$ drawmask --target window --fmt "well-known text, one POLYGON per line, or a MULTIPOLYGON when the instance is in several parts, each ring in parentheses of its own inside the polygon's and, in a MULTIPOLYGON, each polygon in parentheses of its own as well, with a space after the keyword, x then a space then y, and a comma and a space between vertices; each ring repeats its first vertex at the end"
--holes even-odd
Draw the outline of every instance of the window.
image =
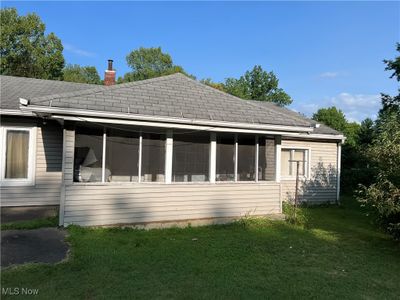
POLYGON ((275 180, 275 141, 271 139, 267 139, 264 137, 259 137, 258 168, 258 181, 266 181, 275 180))
POLYGON ((239 181, 255 181, 255 162, 256 144, 254 136, 240 136, 238 139, 238 156, 237 179, 239 181))
POLYGON ((35 133, 36 132, 34 128, 6 127, 1 128, 2 143, 2 147, 1 151, 2 155, 1 171, 1 182, 2 186, 13 185, 34 185, 34 174, 35 160, 34 156, 35 150, 35 142, 36 138, 35 133))
MULTIPOLYGON (((101 182, 102 180, 103 142, 103 134, 104 130, 101 128, 78 127, 76 130, 75 139, 74 166, 74 182, 101 182)), ((106 175, 110 174, 110 170, 106 170, 106 175)))
POLYGON ((112 129, 107 131, 106 142, 106 147, 105 182, 137 182, 139 169, 138 170, 139 156, 139 133, 129 131, 129 129, 125 130, 120 130, 112 129))
POLYGON ((216 156, 216 181, 235 181, 235 139, 233 135, 217 135, 216 156))
POLYGON ((177 182, 203 182, 209 180, 209 157, 210 137, 208 133, 186 134, 178 134, 174 134, 173 149, 172 181, 177 182))
POLYGON ((308 176, 308 172, 309 150, 305 149, 282 149, 281 156, 281 175, 284 177, 295 177, 297 170, 297 161, 299 161, 299 176, 308 176))
POLYGON ((165 182, 165 134, 155 134, 143 134, 142 141, 142 167, 141 171, 142 179, 141 177, 142 182, 165 182))

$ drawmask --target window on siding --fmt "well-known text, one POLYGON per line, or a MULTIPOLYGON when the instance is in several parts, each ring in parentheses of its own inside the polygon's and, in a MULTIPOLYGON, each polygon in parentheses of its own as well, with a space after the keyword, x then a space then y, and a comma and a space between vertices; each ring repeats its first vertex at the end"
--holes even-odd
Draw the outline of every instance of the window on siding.
POLYGON ((239 136, 238 141, 238 154, 237 181, 255 181, 255 155, 256 151, 255 138, 254 136, 239 136))
POLYGON ((106 155, 105 182, 137 182, 138 180, 139 147, 139 133, 112 129, 107 131, 106 144, 106 155))
POLYGON ((282 149, 281 154, 281 175, 285 177, 295 177, 297 169, 297 161, 299 161, 299 176, 307 176, 308 164, 308 149, 282 149))
POLYGON ((142 179, 140 179, 144 182, 165 182, 165 134, 143 134, 142 139, 142 179))
POLYGON ((275 144, 274 140, 270 139, 266 139, 265 137, 259 137, 259 144, 258 167, 258 181, 268 181, 275 180, 275 144))
POLYGON ((209 180, 209 157, 210 137, 208 133, 186 134, 181 134, 174 134, 173 147, 172 181, 177 182, 203 182, 209 180))
POLYGON ((103 138, 103 128, 76 127, 75 140, 74 165, 74 182, 102 182, 103 138))
POLYGON ((34 182, 35 169, 34 171, 35 161, 34 152, 35 146, 35 133, 34 128, 10 127, 0 127, 0 146, 1 160, 0 164, 1 170, 0 169, 1 186, 17 186, 32 185, 34 182))
POLYGON ((5 175, 5 179, 24 179, 28 178, 29 140, 29 131, 23 130, 6 130, 6 152, 5 175))
POLYGON ((216 143, 216 181, 234 181, 235 177, 235 139, 233 135, 219 135, 218 133, 216 143))

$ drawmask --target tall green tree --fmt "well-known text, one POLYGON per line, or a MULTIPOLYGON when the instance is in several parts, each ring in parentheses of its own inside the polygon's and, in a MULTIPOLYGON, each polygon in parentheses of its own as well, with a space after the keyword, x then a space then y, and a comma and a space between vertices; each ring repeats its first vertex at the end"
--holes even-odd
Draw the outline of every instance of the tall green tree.
POLYGON ((68 64, 63 70, 63 75, 64 81, 74 82, 81 83, 97 84, 101 84, 101 80, 96 68, 93 66, 83 66, 68 64))
POLYGON ((374 137, 375 128, 374 127, 374 123, 372 119, 368 118, 367 118, 361 122, 361 124, 358 136, 358 144, 361 146, 366 146, 371 144, 374 137))
POLYGON ((229 93, 243 99, 264 101, 273 102, 281 106, 292 104, 292 99, 283 89, 279 87, 279 81, 275 74, 271 70, 271 72, 264 71, 261 66, 257 65, 250 71, 248 71, 238 79, 232 78, 227 78, 224 84, 224 90, 229 93))
POLYGON ((343 133, 346 129, 347 121, 344 114, 339 108, 339 111, 336 107, 332 106, 333 107, 319 109, 316 113, 314 113, 312 118, 317 121, 322 123, 330 127, 343 133))
POLYGON ((8 75, 29 77, 47 79, 62 79, 62 70, 64 66, 63 47, 59 38, 53 33, 45 34, 45 25, 41 20, 39 16, 33 13, 25 16, 19 16, 16 8, 5 8, 0 10, 0 25, 1 29, 0 40, 0 70, 1 74, 8 75))
POLYGON ((189 76, 184 70, 181 66, 175 65, 173 64, 173 60, 169 54, 162 52, 161 47, 153 48, 145 48, 141 47, 141 48, 134 50, 127 55, 126 59, 128 66, 132 67, 132 72, 127 73, 122 77, 118 78, 118 83, 134 81, 148 79, 165 75, 168 75, 176 73, 182 73, 189 76))
MULTIPOLYGON (((388 95, 382 94, 382 107, 379 113, 375 126, 375 133, 370 146, 367 150, 367 156, 375 165, 378 173, 371 184, 361 186, 358 192, 358 198, 360 202, 369 207, 379 224, 396 238, 400 240, 400 100, 400 92, 399 95, 392 97, 388 95)), ((399 56, 392 60, 383 60, 386 65, 386 70, 393 71, 391 78, 395 77, 400 83, 400 58, 399 56)), ((400 45, 397 43, 397 51, 400 51, 400 45)))
MULTIPOLYGON (((393 112, 400 115, 400 88, 398 91, 398 95, 392 96, 386 94, 382 94, 382 107, 379 113, 381 117, 377 120, 384 118, 383 114, 389 114, 393 112)), ((385 71, 392 71, 390 78, 395 77, 399 83, 400 81, 400 54, 392 60, 383 60, 386 65, 385 71)), ((400 43, 397 43, 396 51, 400 53, 400 43)))

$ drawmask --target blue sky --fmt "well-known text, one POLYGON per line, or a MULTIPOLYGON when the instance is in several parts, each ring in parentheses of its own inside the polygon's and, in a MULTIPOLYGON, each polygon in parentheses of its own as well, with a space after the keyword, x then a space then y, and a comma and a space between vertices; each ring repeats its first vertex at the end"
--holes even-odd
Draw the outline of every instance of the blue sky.
POLYGON ((395 43, 400 41, 400 2, 201 2, 8 2, 2 2, 2 7, 15 6, 21 15, 33 11, 42 18, 49 32, 53 32, 62 40, 67 63, 86 65, 95 65, 102 77, 107 59, 112 57, 118 75, 122 75, 129 70, 124 57, 131 51, 141 46, 148 47, 160 46, 173 57, 174 62, 199 79, 211 78, 215 81, 221 81, 228 77, 238 77, 258 63, 267 71, 273 70, 280 80, 280 85, 295 101, 290 107, 309 116, 319 108, 334 105, 342 109, 350 120, 360 121, 366 117, 374 117, 380 106, 379 94, 383 92, 394 94, 398 86, 397 81, 388 78, 390 74, 384 71, 383 59, 396 57, 395 43))

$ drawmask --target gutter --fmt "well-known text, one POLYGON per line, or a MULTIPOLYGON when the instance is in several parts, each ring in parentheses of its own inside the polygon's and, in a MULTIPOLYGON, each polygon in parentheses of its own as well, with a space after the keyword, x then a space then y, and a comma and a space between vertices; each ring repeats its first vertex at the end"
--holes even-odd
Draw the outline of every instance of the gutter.
POLYGON ((0 115, 6 115, 23 116, 34 116, 36 115, 32 112, 19 110, 17 109, 0 109, 0 115))
POLYGON ((20 107, 21 111, 42 114, 51 114, 68 115, 88 117, 97 117, 111 119, 136 120, 137 121, 147 121, 159 123, 165 123, 182 124, 197 125, 218 127, 233 128, 267 130, 281 130, 287 132, 302 132, 309 133, 313 131, 313 127, 297 126, 273 125, 252 124, 221 121, 198 120, 194 119, 185 119, 173 117, 152 116, 136 114, 122 113, 99 112, 90 110, 76 109, 73 110, 64 108, 47 107, 34 105, 25 106, 21 105, 20 107))

